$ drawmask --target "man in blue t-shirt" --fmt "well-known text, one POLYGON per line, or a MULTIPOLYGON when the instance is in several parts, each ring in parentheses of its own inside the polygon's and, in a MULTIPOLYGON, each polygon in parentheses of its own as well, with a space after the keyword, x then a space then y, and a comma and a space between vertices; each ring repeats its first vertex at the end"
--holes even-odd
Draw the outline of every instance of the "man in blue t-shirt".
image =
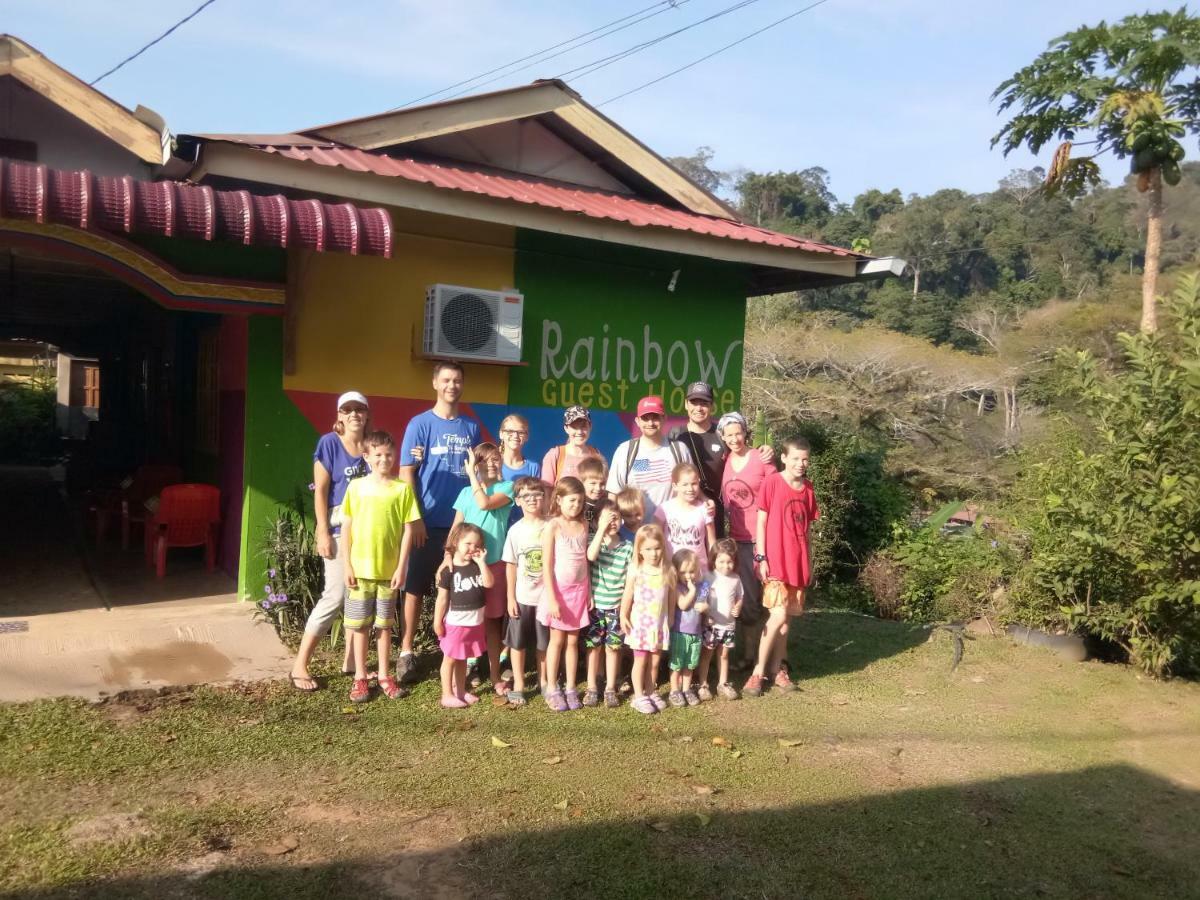
POLYGON ((440 361, 434 366, 433 383, 436 399, 433 409, 413 417, 405 430, 400 453, 400 477, 412 487, 421 507, 423 521, 413 523, 412 546, 405 585, 404 630, 396 671, 398 680, 410 680, 414 671, 413 642, 420 618, 421 603, 431 588, 434 575, 443 558, 445 545, 455 514, 453 505, 460 492, 469 482, 465 469, 467 451, 481 442, 480 431, 476 422, 460 416, 458 407, 463 388, 464 373, 461 364, 451 361, 440 361))

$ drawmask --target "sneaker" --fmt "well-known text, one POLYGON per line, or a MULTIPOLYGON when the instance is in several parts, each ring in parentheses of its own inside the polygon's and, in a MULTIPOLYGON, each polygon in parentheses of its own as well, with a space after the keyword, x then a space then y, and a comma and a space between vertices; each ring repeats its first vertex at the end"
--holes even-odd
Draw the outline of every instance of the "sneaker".
POLYGON ((667 708, 667 702, 659 693, 655 692, 647 695, 654 706, 655 706, 656 710, 661 711, 667 708))
POLYGON ((604 703, 607 708, 616 708, 620 706, 620 700, 616 691, 608 690, 604 694, 604 703))
POLYGON ((745 696, 752 697, 758 697, 762 695, 764 678, 761 676, 752 674, 747 680, 742 691, 745 696))
POLYGON ((631 704, 632 708, 643 714, 654 714, 659 711, 657 706, 649 695, 643 695, 635 699, 631 704))
POLYGON ((689 707, 700 705, 701 701, 699 697, 695 691, 690 689, 683 692, 683 697, 689 707))
POLYGON ((569 690, 565 692, 564 697, 568 710, 577 710, 583 707, 578 692, 575 690, 569 690))
POLYGON ((699 702, 707 702, 713 700, 713 694, 708 684, 703 682, 698 688, 696 692, 699 702))
POLYGON ((586 707, 597 707, 600 703, 600 697, 597 691, 589 689, 585 693, 581 704, 586 707))
POLYGON ((508 705, 516 707, 527 705, 527 700, 525 696, 522 692, 512 689, 505 695, 505 699, 508 705))
POLYGON ((729 700, 735 700, 739 699, 739 695, 735 687, 731 684, 727 682, 718 686, 717 693, 722 699, 729 700))
POLYGON ((673 690, 668 694, 668 701, 671 706, 677 708, 683 707, 687 705, 684 695, 681 691, 673 690))
POLYGON ((794 686, 785 670, 781 668, 774 677, 773 682, 774 686, 781 691, 788 692, 793 690, 794 686))
POLYGON ((402 652, 396 662, 396 681, 403 683, 410 683, 415 680, 416 668, 416 658, 413 652, 410 651, 406 652, 402 652))

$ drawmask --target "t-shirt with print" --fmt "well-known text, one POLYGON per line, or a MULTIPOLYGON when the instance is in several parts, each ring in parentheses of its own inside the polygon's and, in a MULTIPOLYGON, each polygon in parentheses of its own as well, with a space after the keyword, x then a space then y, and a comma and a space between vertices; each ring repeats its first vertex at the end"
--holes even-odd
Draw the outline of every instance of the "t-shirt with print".
POLYGON ((601 545, 597 560, 590 566, 591 590, 595 607, 599 609, 612 609, 619 605, 623 597, 633 545, 629 540, 619 540, 615 546, 611 546, 606 542, 601 545))
POLYGON ((441 570, 437 587, 447 589, 449 593, 449 605, 444 622, 448 626, 477 626, 484 622, 485 590, 481 583, 481 571, 479 566, 474 560, 463 566, 451 565, 441 570))
POLYGON ((465 469, 466 451, 480 443, 480 431, 477 423, 461 415, 452 419, 445 419, 429 410, 412 418, 405 430, 399 461, 400 465, 415 465, 419 497, 423 517, 427 526, 435 528, 450 528, 454 518, 453 504, 463 487, 469 485, 465 469), (418 447, 423 448, 423 459, 417 463, 411 451, 418 447))
MULTIPOLYGON (((506 464, 502 464, 502 480, 515 483, 518 478, 526 476, 540 478, 540 465, 535 461, 526 459, 520 467, 512 467, 506 464)), ((524 516, 520 505, 515 502, 509 506, 509 521, 510 525, 514 524, 524 516)))
MULTIPOLYGON (((328 505, 332 512, 342 504, 347 488, 351 481, 369 474, 369 467, 362 456, 354 456, 347 452, 339 436, 335 432, 330 432, 319 439, 314 452, 314 461, 319 462, 331 476, 331 482, 329 490, 328 505)), ((331 517, 330 530, 333 535, 340 534, 340 510, 331 517)))
POLYGON ((725 575, 715 572, 711 576, 711 587, 709 595, 709 607, 707 615, 713 625, 727 628, 733 626, 735 621, 731 610, 743 599, 744 591, 741 579, 736 575, 725 575))
POLYGON ((512 482, 503 481, 486 486, 485 491, 489 497, 499 493, 510 497, 510 504, 496 509, 485 510, 480 508, 474 498, 474 489, 469 485, 461 490, 454 503, 453 509, 463 512, 463 522, 476 525, 484 532, 487 565, 491 565, 500 561, 505 537, 509 527, 509 509, 513 492, 512 482))
POLYGON ((806 588, 812 580, 808 544, 810 524, 819 518, 819 511, 811 482, 804 478, 800 490, 792 489, 778 471, 765 477, 759 493, 758 506, 767 513, 766 534, 766 551, 769 577, 797 588, 806 588))
POLYGON ((673 498, 656 509, 655 519, 663 528, 667 543, 668 556, 673 558, 676 552, 683 549, 690 549, 697 554, 701 572, 708 571, 708 554, 707 525, 713 524, 713 516, 709 513, 707 503, 686 504, 677 498, 673 498))
MULTIPOLYGON (((674 620, 671 631, 678 633, 693 635, 701 635, 704 614, 696 610, 696 605, 707 603, 709 599, 710 589, 710 583, 707 578, 703 578, 697 583, 695 600, 689 609, 683 610, 676 604, 674 620)), ((676 588, 679 595, 686 591, 686 585, 681 579, 676 588)))
POLYGON ((517 567, 517 578, 514 591, 518 603, 525 606, 536 606, 541 602, 543 591, 543 532, 549 523, 547 519, 535 520, 524 518, 509 529, 502 553, 502 560, 517 567))
POLYGON ((757 450, 750 450, 740 472, 734 469, 734 457, 731 453, 726 461, 722 481, 722 496, 729 521, 729 535, 734 541, 749 542, 756 540, 758 503, 757 498, 763 481, 774 469, 763 462, 757 450))
POLYGON ((399 564, 400 547, 405 524, 421 519, 411 488, 404 482, 394 478, 381 482, 374 477, 356 479, 350 483, 342 503, 342 518, 351 522, 352 540, 350 562, 357 577, 373 580, 389 580, 399 564))
POLYGON ((614 454, 608 477, 607 490, 614 495, 627 485, 632 485, 642 490, 645 496, 645 523, 653 521, 655 508, 669 500, 672 490, 672 473, 678 462, 693 462, 685 445, 677 443, 665 443, 659 447, 654 447, 645 440, 639 440, 635 458, 631 464, 627 464, 632 441, 621 442, 614 454))

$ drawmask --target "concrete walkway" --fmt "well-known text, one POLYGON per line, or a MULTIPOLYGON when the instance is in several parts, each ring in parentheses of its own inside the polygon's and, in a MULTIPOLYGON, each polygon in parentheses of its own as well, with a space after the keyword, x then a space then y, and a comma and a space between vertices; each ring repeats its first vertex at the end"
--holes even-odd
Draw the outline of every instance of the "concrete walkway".
POLYGON ((170 555, 167 577, 160 581, 142 565, 140 551, 121 552, 115 544, 85 554, 75 536, 70 512, 48 470, 0 466, 0 497, 5 498, 6 515, 0 518, 0 632, 0 701, 12 702, 62 696, 94 698, 126 690, 180 685, 272 679, 287 674, 291 656, 270 625, 254 620, 251 606, 236 600, 233 580, 223 573, 206 573, 197 555, 182 551, 170 555))

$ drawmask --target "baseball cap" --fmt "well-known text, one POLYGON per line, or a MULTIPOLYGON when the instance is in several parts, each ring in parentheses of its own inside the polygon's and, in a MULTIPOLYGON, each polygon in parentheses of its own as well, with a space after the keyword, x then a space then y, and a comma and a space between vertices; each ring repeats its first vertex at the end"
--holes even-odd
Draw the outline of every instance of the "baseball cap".
POLYGON ((656 414, 661 416, 665 415, 664 405, 661 397, 654 395, 650 395, 643 398, 638 402, 636 416, 642 417, 648 414, 656 414))
POLYGON ((564 425, 568 425, 580 420, 591 421, 589 409, 581 405, 573 405, 566 409, 563 417, 564 425))
POLYGON ((357 391, 349 391, 344 393, 338 398, 336 407, 339 411, 348 403, 358 403, 369 408, 369 404, 365 396, 361 393, 357 391))
POLYGON ((686 399, 691 400, 702 400, 710 404, 714 402, 714 393, 712 388, 707 382, 701 381, 697 381, 688 385, 686 393, 686 399))

